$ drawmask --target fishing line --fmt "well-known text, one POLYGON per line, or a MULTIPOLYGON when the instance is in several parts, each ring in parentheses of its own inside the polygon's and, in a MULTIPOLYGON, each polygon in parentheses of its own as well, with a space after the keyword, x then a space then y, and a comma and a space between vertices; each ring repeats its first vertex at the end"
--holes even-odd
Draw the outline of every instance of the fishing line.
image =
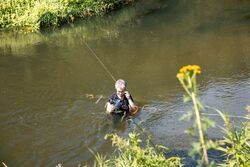
POLYGON ((87 48, 91 51, 92 55, 96 56, 95 57, 102 66, 104 69, 109 75, 112 79, 112 80, 116 82, 116 80, 114 76, 107 67, 97 55, 94 51, 87 43, 84 39, 83 41, 87 48))
MULTIPOLYGON (((83 40, 83 41, 86 46, 91 52, 102 66, 112 79, 116 82, 116 80, 114 76, 107 67, 97 55, 92 48, 88 45, 86 41, 83 40)), ((137 124, 134 120, 130 119, 130 121, 134 123, 136 126, 137 127, 138 127, 147 138, 150 139, 150 137, 149 136, 140 125, 137 124)), ((150 140, 149 141, 151 145, 152 145, 156 152, 157 152, 156 145, 150 140)), ((143 108, 142 109, 143 111, 143 108)))
MULTIPOLYGON (((93 49, 89 46, 85 40, 83 40, 83 41, 86 46, 91 52, 102 66, 106 72, 107 72, 114 82, 116 82, 116 80, 114 76, 107 67, 97 55, 93 49)), ((153 147, 156 152, 158 152, 156 148, 156 145, 151 141, 149 136, 141 126, 134 121, 135 120, 130 119, 131 123, 132 121, 136 126, 136 127, 140 129, 144 135, 148 138, 150 143, 153 147)), ((229 115, 229 117, 238 118, 244 118, 248 120, 250 119, 242 116, 233 116, 229 115)), ((203 113, 203 115, 218 116, 220 115, 218 114, 211 114, 203 113)), ((2 161, 3 165, 6 165, 3 163, 2 161)), ((99 101, 99 100, 100 99, 96 100, 99 101)), ((143 108, 142 109, 143 111, 143 108)))
MULTIPOLYGON (((91 52, 102 66, 112 79, 112 80, 116 82, 116 80, 114 76, 107 67, 97 55, 94 51, 87 43, 87 41, 86 43, 84 39, 83 41, 86 46, 91 52)), ((249 120, 249 118, 242 116, 235 116, 229 115, 229 117, 236 118, 241 118, 249 120)), ((203 115, 217 116, 221 116, 218 114, 211 114, 203 113, 203 115)))

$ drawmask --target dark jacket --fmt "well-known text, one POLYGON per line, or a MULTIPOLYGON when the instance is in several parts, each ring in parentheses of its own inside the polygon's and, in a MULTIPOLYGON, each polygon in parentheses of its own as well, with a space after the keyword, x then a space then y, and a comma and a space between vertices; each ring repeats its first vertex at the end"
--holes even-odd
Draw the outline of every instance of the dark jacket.
MULTIPOLYGON (((116 93, 113 93, 109 98, 109 100, 108 100, 110 104, 115 105, 116 109, 115 109, 114 113, 124 115, 125 111, 127 113, 129 113, 130 109, 129 111, 129 102, 127 98, 125 97, 122 99, 119 98, 116 93)), ((134 101, 131 95, 130 96, 131 100, 134 101)))

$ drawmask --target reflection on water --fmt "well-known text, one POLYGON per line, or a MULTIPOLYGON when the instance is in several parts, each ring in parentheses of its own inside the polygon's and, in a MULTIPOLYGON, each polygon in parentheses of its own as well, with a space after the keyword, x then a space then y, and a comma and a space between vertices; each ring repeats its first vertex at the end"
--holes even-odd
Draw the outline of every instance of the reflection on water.
MULTIPOLYGON (((138 116, 132 120, 139 123, 152 135, 154 143, 166 145, 172 148, 183 149, 189 148, 189 139, 184 133, 185 128, 189 126, 188 122, 180 122, 179 119, 184 112, 190 109, 190 105, 182 103, 182 94, 184 93, 175 76, 180 67, 187 64, 199 64, 202 68, 202 74, 199 79, 200 98, 208 105, 216 107, 227 112, 231 115, 245 115, 244 107, 250 104, 250 47, 250 23, 249 16, 250 2, 246 0, 238 1, 234 0, 208 1, 201 1, 154 0, 146 1, 100 19, 97 18, 52 32, 41 34, 9 34, 1 33, 0 52, 0 128, 1 132, 0 141, 1 145, 0 150, 1 161, 5 162, 10 166, 54 166, 59 163, 69 166, 93 162, 93 156, 87 148, 103 153, 110 154, 112 150, 110 142, 103 139, 106 133, 116 132, 125 137, 136 125, 132 121, 118 122, 118 126, 108 119, 104 112, 104 106, 107 98, 114 90, 113 82, 83 42, 86 41, 109 69, 116 78, 123 78, 128 81, 128 89, 143 108, 138 116), (95 99, 86 98, 85 94, 103 95, 103 98, 97 104, 95 99)), ((216 138, 221 135, 215 130, 209 135, 216 138)), ((213 118, 219 122, 218 118, 213 118)))

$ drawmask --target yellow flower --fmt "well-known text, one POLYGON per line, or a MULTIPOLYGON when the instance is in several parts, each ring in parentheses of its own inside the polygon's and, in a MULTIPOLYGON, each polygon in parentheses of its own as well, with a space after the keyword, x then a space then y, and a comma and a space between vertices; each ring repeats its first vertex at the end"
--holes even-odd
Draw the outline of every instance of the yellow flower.
POLYGON ((181 80, 185 79, 184 78, 184 74, 182 73, 178 73, 176 77, 181 80))
POLYGON ((179 74, 180 73, 184 74, 188 72, 193 72, 195 74, 200 74, 201 73, 201 69, 200 66, 196 65, 186 65, 188 66, 184 66, 179 70, 179 74))

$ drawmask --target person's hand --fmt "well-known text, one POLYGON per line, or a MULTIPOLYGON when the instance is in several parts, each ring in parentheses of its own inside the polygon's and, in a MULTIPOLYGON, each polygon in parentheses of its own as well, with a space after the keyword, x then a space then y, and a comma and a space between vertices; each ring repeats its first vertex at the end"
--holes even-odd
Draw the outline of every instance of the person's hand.
POLYGON ((126 91, 124 92, 127 99, 131 98, 130 97, 130 95, 128 91, 126 91))
POLYGON ((117 108, 116 107, 115 105, 111 105, 111 112, 115 112, 113 111, 117 108))
POLYGON ((111 113, 115 110, 115 106, 111 104, 109 103, 111 102, 107 102, 106 105, 106 111, 107 113, 111 113))

